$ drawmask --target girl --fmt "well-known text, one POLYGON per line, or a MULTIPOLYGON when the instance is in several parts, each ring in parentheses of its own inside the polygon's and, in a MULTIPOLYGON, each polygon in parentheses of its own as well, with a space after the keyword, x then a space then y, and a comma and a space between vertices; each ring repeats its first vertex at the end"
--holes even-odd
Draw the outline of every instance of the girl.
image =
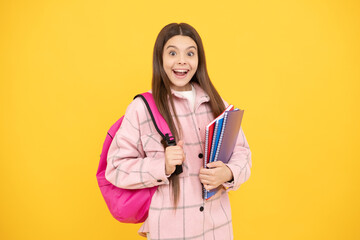
POLYGON ((152 93, 159 111, 166 121, 177 142, 177 146, 165 146, 152 123, 144 103, 140 98, 136 98, 127 108, 123 122, 110 147, 108 154, 108 163, 106 171, 106 178, 113 184, 121 188, 133 189, 158 186, 151 203, 148 217, 139 230, 139 234, 153 240, 178 239, 209 239, 224 240, 233 239, 233 233, 230 204, 227 192, 236 189, 249 178, 251 165, 251 153, 242 129, 240 130, 235 148, 228 164, 219 161, 210 163, 208 169, 203 168, 203 154, 205 138, 205 126, 217 116, 223 112, 227 104, 219 95, 209 79, 206 66, 205 55, 201 38, 194 28, 184 23, 173 23, 164 27, 160 32, 156 40, 153 55, 152 93), (205 201, 202 196, 202 185, 208 190, 216 188, 221 185, 223 186, 219 192, 209 200, 205 201), (174 172, 177 165, 183 165, 183 172, 177 176, 174 172))

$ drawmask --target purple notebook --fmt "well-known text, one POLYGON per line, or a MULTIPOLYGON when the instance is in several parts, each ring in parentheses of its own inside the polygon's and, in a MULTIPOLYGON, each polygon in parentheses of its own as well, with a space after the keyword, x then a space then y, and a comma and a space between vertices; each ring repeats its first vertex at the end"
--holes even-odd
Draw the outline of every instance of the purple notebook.
MULTIPOLYGON (((230 159, 234 149, 240 129, 241 123, 243 116, 244 110, 235 109, 231 111, 225 111, 222 129, 221 131, 216 153, 214 160, 215 161, 219 160, 227 164, 230 159)), ((217 188, 209 191, 204 190, 204 198, 207 200, 213 196, 214 196, 221 186, 217 188)))
POLYGON ((223 125, 215 157, 215 161, 219 160, 225 163, 229 161, 236 143, 237 137, 239 132, 244 111, 245 110, 234 109, 236 110, 225 112, 223 125))

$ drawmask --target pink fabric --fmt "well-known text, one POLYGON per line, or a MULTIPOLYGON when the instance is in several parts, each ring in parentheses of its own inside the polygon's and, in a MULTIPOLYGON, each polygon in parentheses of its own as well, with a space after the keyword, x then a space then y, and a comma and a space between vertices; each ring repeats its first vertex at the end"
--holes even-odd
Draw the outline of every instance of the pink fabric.
POLYGON ((124 120, 110 147, 108 155, 108 163, 106 171, 106 177, 110 182, 118 187, 132 189, 159 186, 154 195, 150 207, 149 216, 138 232, 145 237, 145 232, 150 232, 152 240, 170 239, 174 238, 183 239, 220 239, 224 240, 233 239, 233 234, 230 203, 227 192, 236 189, 249 178, 251 165, 251 151, 241 128, 232 157, 227 165, 232 170, 234 177, 234 182, 223 184, 227 189, 223 188, 219 193, 206 202, 202 197, 202 186, 199 179, 199 172, 203 164, 203 158, 199 154, 204 152, 205 127, 213 118, 209 104, 209 98, 199 85, 193 84, 196 90, 195 111, 190 110, 187 100, 181 96, 173 93, 177 114, 183 130, 184 151, 186 156, 183 166, 183 172, 180 176, 180 195, 178 209, 174 209, 171 190, 169 186, 169 182, 165 175, 165 166, 164 149, 160 142, 161 138, 152 124, 144 104, 141 99, 135 99, 127 109, 124 120))

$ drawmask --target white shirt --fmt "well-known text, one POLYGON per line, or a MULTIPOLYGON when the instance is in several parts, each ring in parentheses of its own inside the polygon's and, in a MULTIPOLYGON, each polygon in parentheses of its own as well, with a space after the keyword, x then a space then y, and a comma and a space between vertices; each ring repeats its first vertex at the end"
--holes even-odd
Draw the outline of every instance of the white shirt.
POLYGON ((194 111, 195 105, 196 92, 194 86, 191 84, 192 89, 187 91, 178 91, 172 90, 176 93, 184 97, 188 100, 191 111, 194 111))

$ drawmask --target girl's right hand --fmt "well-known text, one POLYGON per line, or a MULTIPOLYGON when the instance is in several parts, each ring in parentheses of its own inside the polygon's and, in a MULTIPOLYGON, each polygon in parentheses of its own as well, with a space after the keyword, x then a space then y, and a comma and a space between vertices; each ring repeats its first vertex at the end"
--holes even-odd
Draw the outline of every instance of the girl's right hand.
POLYGON ((166 175, 170 175, 175 171, 176 167, 176 165, 181 165, 183 162, 185 158, 185 155, 183 149, 183 142, 181 139, 177 144, 176 146, 172 146, 166 147, 165 152, 165 171, 166 175))

